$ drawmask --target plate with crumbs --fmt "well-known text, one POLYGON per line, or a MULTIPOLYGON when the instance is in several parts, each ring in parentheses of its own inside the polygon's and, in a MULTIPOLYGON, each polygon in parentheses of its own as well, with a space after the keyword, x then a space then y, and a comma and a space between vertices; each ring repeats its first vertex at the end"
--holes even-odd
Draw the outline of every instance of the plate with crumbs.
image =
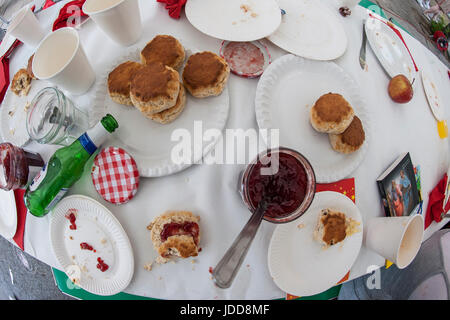
POLYGON ((275 0, 189 0, 186 4, 185 11, 188 21, 197 29, 203 33, 218 39, 230 41, 252 41, 261 39, 266 37, 273 33, 279 26, 281 22, 281 10, 275 0))
POLYGON ((357 257, 362 246, 363 232, 363 224, 361 215, 356 205, 346 196, 340 193, 327 191, 317 193, 310 207, 305 214, 295 221, 277 226, 270 241, 268 253, 268 264, 270 273, 276 285, 285 292, 298 296, 311 296, 322 292, 336 285, 349 272, 357 257), (344 213, 347 221, 345 238, 341 241, 327 247, 315 239, 315 232, 317 228, 319 217, 324 209, 344 213))
POLYGON ((108 209, 96 201, 88 197, 80 195, 71 195, 61 200, 51 213, 50 228, 50 239, 54 255, 64 271, 74 284, 89 292, 99 295, 112 295, 121 292, 130 284, 134 271, 134 262, 133 251, 128 237, 120 223, 108 209))

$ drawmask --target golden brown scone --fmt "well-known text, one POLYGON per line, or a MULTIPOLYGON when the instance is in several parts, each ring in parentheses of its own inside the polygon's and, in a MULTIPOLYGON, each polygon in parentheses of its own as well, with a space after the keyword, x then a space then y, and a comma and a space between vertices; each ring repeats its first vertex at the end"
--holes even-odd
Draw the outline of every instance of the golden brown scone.
POLYGON ((198 255, 198 245, 200 241, 199 217, 198 217, 187 211, 169 211, 153 219, 155 220, 146 228, 151 231, 151 238, 153 245, 159 256, 156 262, 165 263, 172 257, 178 257, 185 258, 198 255))
POLYGON ((20 69, 14 76, 12 81, 11 84, 11 89, 16 95, 21 96, 26 96, 28 93, 31 87, 31 83, 32 79, 28 73, 26 69, 20 69))
POLYGON ((315 130, 325 133, 340 134, 349 126, 353 119, 354 115, 354 111, 350 104, 345 99, 342 95, 334 93, 328 93, 321 96, 310 110, 310 120, 311 124, 315 130))
POLYGON ((144 64, 148 64, 152 62, 160 62, 174 69, 179 69, 183 63, 185 58, 185 52, 183 47, 179 41, 175 38, 169 35, 157 35, 147 44, 141 52, 141 62, 144 64))
POLYGON ((116 67, 109 73, 107 82, 108 92, 112 100, 120 104, 133 106, 130 96, 130 86, 132 78, 138 69, 143 68, 143 65, 139 63, 131 61, 127 61, 122 63, 116 67))
POLYGON ((34 55, 35 54, 31 55, 29 59, 28 58, 27 71, 29 75, 33 80, 37 79, 33 73, 32 68, 32 64, 34 56, 34 55))
POLYGON ((184 84, 187 89, 194 97, 201 98, 220 95, 225 87, 230 71, 230 69, 226 61, 222 58, 214 53, 207 51, 191 55, 188 59, 182 75, 184 84))
POLYGON ((184 109, 186 102, 186 98, 184 86, 180 83, 180 91, 178 96, 177 101, 174 107, 170 108, 158 113, 150 114, 146 114, 146 116, 154 121, 155 121, 162 124, 167 124, 173 121, 181 114, 184 109))
POLYGON ((130 97, 133 105, 145 114, 150 114, 157 113, 175 106, 180 90, 180 79, 178 72, 173 69, 173 68, 166 66, 159 62, 152 62, 137 71, 132 79, 130 89, 130 97))
POLYGON ((361 120, 356 116, 354 116, 353 120, 347 129, 342 133, 337 135, 333 134, 329 134, 329 139, 333 149, 341 153, 348 154, 354 152, 360 148, 363 144, 365 140, 365 134, 361 120))

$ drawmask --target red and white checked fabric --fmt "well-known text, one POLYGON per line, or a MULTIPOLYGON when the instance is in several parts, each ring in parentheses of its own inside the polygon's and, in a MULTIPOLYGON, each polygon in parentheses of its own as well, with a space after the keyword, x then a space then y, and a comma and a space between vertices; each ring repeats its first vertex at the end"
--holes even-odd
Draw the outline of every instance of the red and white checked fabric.
POLYGON ((122 204, 127 202, 133 198, 137 191, 139 184, 139 172, 135 160, 123 149, 116 147, 107 147, 100 152, 95 158, 91 173, 93 183, 96 190, 105 200, 114 204, 122 204))

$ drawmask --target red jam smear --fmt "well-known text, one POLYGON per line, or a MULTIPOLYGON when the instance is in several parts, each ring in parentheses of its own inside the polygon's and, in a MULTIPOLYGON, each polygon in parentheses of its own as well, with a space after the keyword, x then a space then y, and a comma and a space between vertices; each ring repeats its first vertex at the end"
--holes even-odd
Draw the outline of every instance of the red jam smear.
POLYGON ((76 230, 77 228, 75 221, 76 223, 76 216, 77 210, 75 209, 69 209, 65 217, 69 220, 70 224, 69 228, 72 230, 76 230))
MULTIPOLYGON (((269 168, 271 164, 262 164, 259 160, 254 166, 249 175, 248 186, 250 200, 252 207, 257 208, 265 193, 267 205, 265 216, 272 218, 281 218, 287 216, 296 210, 302 203, 306 195, 307 185, 308 178, 304 166, 294 156, 284 153, 278 153, 279 157, 279 168, 277 173, 273 175, 261 175, 261 169, 265 167, 269 168)), ((270 152, 267 156, 270 157, 270 152)))
POLYGON ((109 266, 99 257, 98 256, 97 261, 98 263, 96 267, 102 272, 104 272, 109 269, 109 266))
POLYGON ((252 75, 256 75, 262 73, 264 66, 265 61, 264 56, 260 49, 255 45, 251 43, 247 42, 230 42, 225 46, 223 53, 225 59, 229 64, 232 71, 243 74, 252 75))
POLYGON ((92 246, 85 242, 81 242, 83 243, 80 243, 80 248, 84 250, 89 250, 95 252, 97 251, 92 247, 92 246))
POLYGON ((163 242, 167 240, 170 236, 179 235, 191 235, 193 238, 196 245, 198 244, 199 228, 198 224, 194 222, 189 222, 179 223, 171 222, 173 223, 168 223, 164 225, 163 230, 162 230, 160 235, 163 242))
POLYGON ((24 150, 9 143, 2 143, 0 146, 0 168, 4 169, 0 171, 0 188, 7 190, 12 190, 25 187, 28 181, 29 167, 26 154, 24 150))

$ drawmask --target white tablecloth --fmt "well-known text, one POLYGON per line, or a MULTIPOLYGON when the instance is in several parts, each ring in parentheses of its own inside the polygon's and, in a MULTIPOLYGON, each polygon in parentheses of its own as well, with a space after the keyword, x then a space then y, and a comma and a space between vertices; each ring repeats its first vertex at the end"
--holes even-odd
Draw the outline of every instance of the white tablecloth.
MULTIPOLYGON (((284 297, 284 293, 272 282, 267 265, 267 252, 270 239, 275 226, 267 222, 263 222, 232 287, 226 290, 215 287, 208 271, 209 267, 215 266, 249 218, 249 214, 237 191, 238 176, 244 165, 194 165, 181 173, 161 178, 143 178, 135 199, 125 205, 115 206, 105 202, 95 191, 87 171, 68 194, 82 194, 92 197, 108 207, 121 223, 129 237, 134 251, 135 267, 134 277, 125 292, 133 294, 166 299, 268 299, 284 297), (191 259, 155 266, 152 271, 145 270, 143 265, 154 260, 155 254, 146 225, 156 216, 169 209, 190 210, 201 216, 202 239, 201 243, 202 251, 192 264, 191 259)), ((358 82, 370 113, 373 130, 368 152, 363 163, 350 175, 355 178, 357 204, 365 221, 370 218, 384 215, 375 181, 378 175, 401 153, 409 151, 415 165, 420 165, 422 169, 422 184, 425 210, 427 206, 428 192, 432 189, 447 170, 449 163, 448 139, 439 139, 436 127, 436 122, 429 109, 420 79, 417 84, 413 101, 406 105, 399 105, 392 102, 387 93, 388 77, 382 69, 368 44, 367 53, 368 71, 361 70, 358 60, 362 34, 362 22, 367 13, 366 9, 358 6, 349 17, 341 18, 348 36, 348 47, 345 54, 335 61, 358 82)), ((142 47, 157 34, 170 34, 200 50, 219 52, 221 41, 204 35, 191 26, 183 12, 180 20, 171 19, 162 5, 153 0, 140 0, 144 31, 143 36, 136 45, 142 47)), ((226 128, 257 128, 254 109, 254 98, 258 79, 243 79, 232 74, 228 81, 230 96, 230 112, 226 128)), ((90 19, 79 30, 82 44, 96 72, 100 76, 116 55, 125 49, 110 41, 90 19)), ((40 219, 28 214, 25 235, 25 251, 51 266, 61 269, 52 252, 49 237, 49 227, 50 215, 40 219)), ((419 68, 424 69, 435 78, 449 115, 450 90, 447 69, 434 55, 406 32, 402 32, 419 68)), ((385 263, 383 258, 363 246, 350 274, 350 279, 366 274, 372 266, 380 266, 385 263)), ((24 66, 32 52, 30 48, 22 45, 11 58, 11 75, 24 66)), ((52 21, 65 1, 38 14, 39 19, 50 33, 52 21)), ((48 160, 57 147, 39 145, 33 142, 26 147, 42 154, 44 160, 48 160)), ((80 108, 89 109, 94 93, 94 86, 86 95, 72 98, 80 108)), ((268 42, 273 59, 287 53, 268 42)), ((338 1, 321 1, 337 13, 338 1)), ((426 231, 426 238, 444 224, 434 224, 426 231)))

